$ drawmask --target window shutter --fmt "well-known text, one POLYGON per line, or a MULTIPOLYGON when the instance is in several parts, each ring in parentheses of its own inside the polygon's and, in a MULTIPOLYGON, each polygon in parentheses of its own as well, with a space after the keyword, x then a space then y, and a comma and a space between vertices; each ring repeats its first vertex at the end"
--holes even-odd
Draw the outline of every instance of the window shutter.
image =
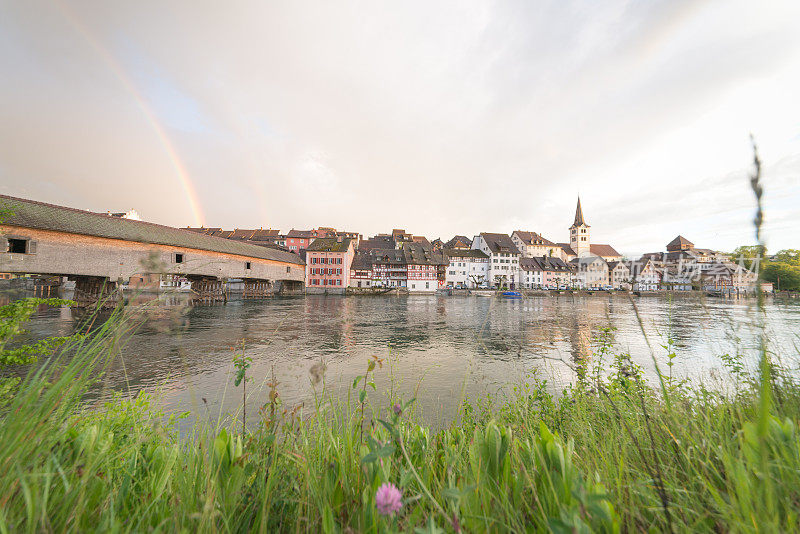
POLYGON ((29 240, 28 242, 27 251, 28 254, 36 254, 37 252, 37 242, 33 240, 29 240))
POLYGON ((8 241, 5 237, 0 237, 0 252, 8 252, 8 248, 9 246, 8 241))

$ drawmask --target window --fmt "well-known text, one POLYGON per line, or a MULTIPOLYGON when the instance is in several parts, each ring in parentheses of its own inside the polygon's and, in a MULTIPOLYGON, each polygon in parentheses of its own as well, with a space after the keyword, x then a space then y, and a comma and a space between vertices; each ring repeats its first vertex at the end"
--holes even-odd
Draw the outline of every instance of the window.
POLYGON ((251 262, 245 262, 245 268, 246 270, 250 270, 251 268, 251 262))
POLYGON ((289 273, 291 272, 291 267, 289 266, 286 267, 286 272, 289 273))
POLYGON ((339 279, 336 280, 336 285, 342 286, 341 285, 342 281, 339 279))
POLYGON ((180 253, 175 253, 174 256, 174 263, 178 264, 182 264, 184 261, 184 254, 180 253))
POLYGON ((10 253, 20 254, 24 254, 28 253, 28 239, 16 239, 10 238, 8 240, 7 251, 10 253))

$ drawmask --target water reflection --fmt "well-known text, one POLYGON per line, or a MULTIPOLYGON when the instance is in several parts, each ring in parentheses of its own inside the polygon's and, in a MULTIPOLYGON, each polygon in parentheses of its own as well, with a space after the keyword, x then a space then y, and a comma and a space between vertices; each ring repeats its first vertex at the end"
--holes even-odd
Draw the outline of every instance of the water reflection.
MULTIPOLYGON (((102 382, 106 393, 162 387, 165 406, 170 410, 189 410, 199 417, 214 417, 237 409, 240 398, 232 383, 231 355, 243 345, 254 361, 249 373, 255 378, 248 414, 257 417, 257 409, 267 400, 266 382, 274 371, 282 400, 288 407, 311 402, 322 386, 313 386, 311 368, 325 366, 325 382, 330 390, 343 393, 363 370, 369 357, 375 354, 390 363, 375 376, 379 392, 393 390, 407 397, 416 394, 425 415, 432 421, 452 418, 463 395, 475 397, 499 391, 535 370, 547 374, 555 391, 574 379, 570 365, 594 352, 600 331, 613 326, 615 349, 629 353, 651 379, 655 376, 651 353, 664 364, 667 352, 663 346, 669 337, 677 344, 679 357, 672 373, 681 376, 705 376, 710 369, 720 367, 719 354, 742 353, 755 362, 758 332, 752 301, 702 301, 696 298, 637 298, 636 314, 631 300, 620 296, 540 297, 512 300, 476 297, 398 296, 362 297, 307 296, 231 302, 225 305, 191 306, 178 294, 153 303, 133 302, 131 308, 140 311, 144 323, 130 338, 102 382)), ((797 347, 800 328, 800 306, 770 304, 767 315, 768 330, 773 347, 797 347)), ((80 316, 68 308, 44 311, 30 324, 31 336, 67 335, 80 325, 80 316)), ((783 357, 797 360, 796 349, 783 357)))

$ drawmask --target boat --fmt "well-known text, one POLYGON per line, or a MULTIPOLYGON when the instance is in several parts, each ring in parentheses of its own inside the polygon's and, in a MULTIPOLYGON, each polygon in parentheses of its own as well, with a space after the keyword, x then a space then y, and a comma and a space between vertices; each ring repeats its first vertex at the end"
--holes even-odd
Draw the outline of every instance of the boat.
POLYGON ((520 292, 516 291, 506 291, 502 293, 503 298, 516 299, 520 299, 522 298, 522 294, 520 292))

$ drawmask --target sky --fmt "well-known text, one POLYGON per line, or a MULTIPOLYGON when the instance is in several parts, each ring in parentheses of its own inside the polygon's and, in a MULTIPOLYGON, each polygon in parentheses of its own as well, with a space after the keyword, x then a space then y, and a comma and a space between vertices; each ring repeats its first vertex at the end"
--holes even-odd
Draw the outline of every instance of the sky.
POLYGON ((763 163, 766 244, 770 250, 800 247, 800 30, 800 3, 795 0, 541 1, 363 2, 185 1, 90 2, 61 0, 0 1, 0 193, 95 211, 136 209, 145 220, 175 226, 299 229, 324 226, 370 235, 398 228, 432 239, 489 232, 535 231, 556 242, 567 241, 578 194, 595 243, 608 243, 627 255, 660 250, 679 233, 701 247, 725 250, 753 242, 752 133, 763 163))

